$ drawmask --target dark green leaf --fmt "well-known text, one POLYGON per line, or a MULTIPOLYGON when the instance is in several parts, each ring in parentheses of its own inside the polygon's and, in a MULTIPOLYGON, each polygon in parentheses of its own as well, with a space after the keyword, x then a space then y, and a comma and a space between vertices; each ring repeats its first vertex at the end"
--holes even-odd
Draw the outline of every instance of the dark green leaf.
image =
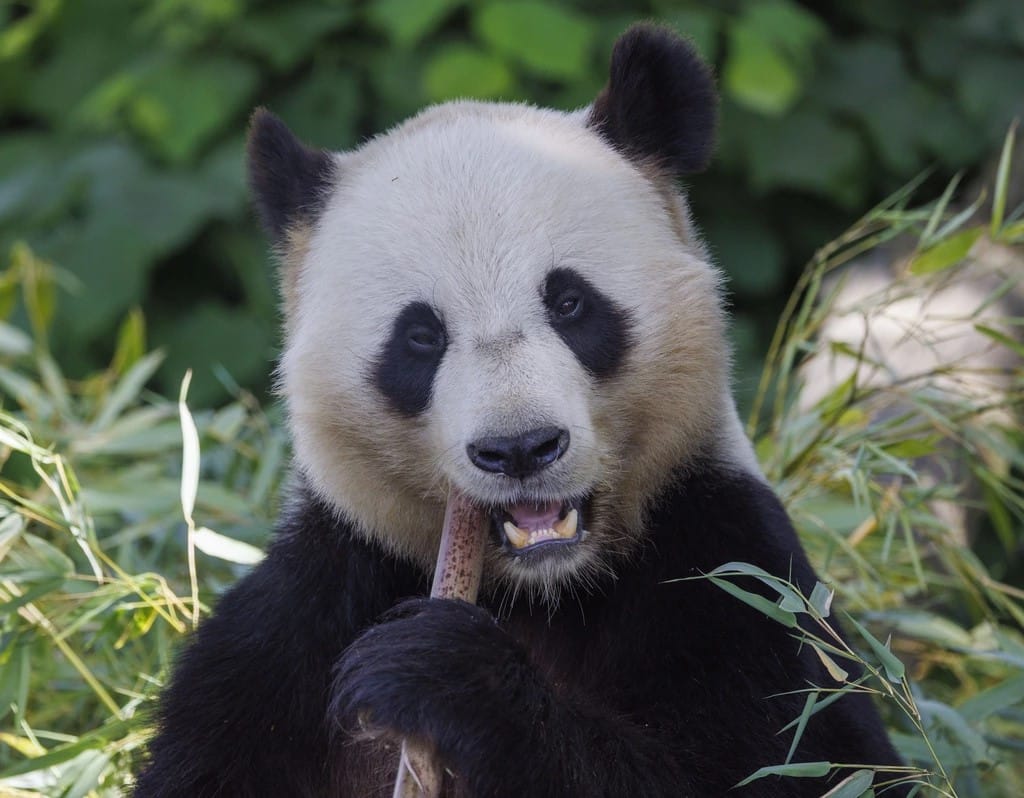
POLYGON ((243 49, 263 57, 278 71, 290 70, 309 55, 315 43, 349 22, 354 14, 352 8, 343 6, 327 7, 309 4, 295 3, 265 9, 244 15, 227 32, 228 40, 243 49))
POLYGON ((455 9, 465 4, 465 0, 376 0, 367 9, 367 18, 374 25, 385 32, 394 43, 401 47, 408 47, 417 43, 438 26, 455 9))

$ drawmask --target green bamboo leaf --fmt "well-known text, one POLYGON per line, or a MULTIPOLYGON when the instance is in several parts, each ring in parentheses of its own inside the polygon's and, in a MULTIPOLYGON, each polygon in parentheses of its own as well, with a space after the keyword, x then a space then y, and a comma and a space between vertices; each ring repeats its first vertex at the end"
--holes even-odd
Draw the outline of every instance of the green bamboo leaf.
POLYGON ((806 612, 806 603, 801 595, 782 578, 771 574, 761 568, 748 563, 737 561, 732 561, 716 568, 709 572, 709 576, 749 576, 756 579, 779 594, 780 598, 779 606, 787 611, 795 613, 806 612))
POLYGON ((137 720, 128 721, 117 719, 83 735, 73 742, 57 747, 38 757, 17 761, 0 771, 0 779, 6 779, 21 775, 47 770, 70 761, 83 752, 103 746, 110 741, 122 738, 132 730, 132 725, 137 724, 137 720))
POLYGON ((782 609, 776 604, 760 595, 745 590, 728 580, 716 577, 709 577, 712 582, 724 590, 753 608, 789 628, 795 628, 797 624, 796 617, 793 612, 782 609))
POLYGON ((994 340, 1013 351, 1018 355, 1024 357, 1024 345, 1010 336, 989 326, 980 324, 975 324, 974 329, 980 333, 994 340))
POLYGON ((824 761, 800 763, 763 767, 734 786, 741 787, 768 776, 801 777, 820 778, 826 776, 833 767, 832 763, 824 761))
POLYGON ((993 207, 990 225, 990 233, 993 239, 1000 237, 1002 230, 1010 179, 1010 167, 1012 160, 1018 122, 1014 120, 1006 134, 997 170, 993 196, 993 207))
POLYGON ((114 354, 111 365, 112 370, 117 374, 121 375, 146 355, 146 330, 144 316, 139 308, 134 308, 125 317, 118 330, 114 354))
POLYGON ((956 708, 960 715, 968 722, 977 723, 1010 707, 1024 705, 1024 673, 997 684, 973 696, 956 708))
POLYGON ((963 172, 956 174, 947 186, 939 200, 936 204, 920 237, 920 246, 926 247, 933 243, 932 239, 953 196, 954 192, 962 179, 963 172))
POLYGON ((854 626, 871 648, 882 664, 888 679, 895 683, 901 682, 905 674, 905 666, 891 651, 888 647, 876 638, 861 624, 851 616, 848 616, 849 622, 854 626))
POLYGON ((70 786, 61 794, 61 798, 82 798, 95 793, 96 788, 100 786, 100 779, 111 763, 110 755, 97 749, 83 752, 68 764, 63 775, 63 780, 71 780, 70 786))
POLYGON ((917 704, 923 716, 928 717, 939 723, 962 748, 968 755, 971 764, 981 764, 990 762, 991 758, 988 753, 988 744, 983 736, 971 726, 965 717, 948 705, 936 700, 919 698, 917 704))
POLYGON ((874 779, 874 771, 867 769, 860 769, 851 774, 826 793, 820 798, 868 798, 875 795, 872 786, 874 779))
POLYGON ((816 582, 808 602, 821 618, 826 618, 830 616, 831 606, 836 591, 831 589, 821 582, 816 582))
POLYGON ((0 367, 0 389, 12 397, 32 418, 47 418, 55 412, 54 404, 37 384, 25 376, 5 367, 0 367))
POLYGON ((934 246, 915 255, 910 265, 909 270, 911 274, 920 275, 941 271, 954 266, 965 258, 975 243, 984 232, 982 228, 973 228, 961 232, 944 239, 934 246))
POLYGON ((818 696, 817 692, 813 691, 807 695, 803 709, 798 717, 795 731, 784 764, 789 765, 791 762, 810 718, 814 713, 814 707, 818 696))
POLYGON ((113 422, 130 404, 136 400, 148 381, 154 376, 164 359, 163 352, 155 351, 143 357, 130 367, 107 398, 90 427, 93 430, 102 430, 113 422))

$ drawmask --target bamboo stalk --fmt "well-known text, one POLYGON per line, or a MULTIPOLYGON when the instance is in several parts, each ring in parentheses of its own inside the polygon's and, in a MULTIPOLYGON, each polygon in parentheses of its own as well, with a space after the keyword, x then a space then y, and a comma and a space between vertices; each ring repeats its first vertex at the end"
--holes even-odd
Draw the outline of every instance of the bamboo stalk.
MULTIPOLYGON (((452 488, 446 507, 445 517, 430 597, 459 599, 475 603, 479 589, 483 567, 484 514, 456 489, 452 488)), ((398 771, 392 798, 439 798, 443 781, 443 771, 434 756, 434 752, 421 743, 403 740, 398 771)))

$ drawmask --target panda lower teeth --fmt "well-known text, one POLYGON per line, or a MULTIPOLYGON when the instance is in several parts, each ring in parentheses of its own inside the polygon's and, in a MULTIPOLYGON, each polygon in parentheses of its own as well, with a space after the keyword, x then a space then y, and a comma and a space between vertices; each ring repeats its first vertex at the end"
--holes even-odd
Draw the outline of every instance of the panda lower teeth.
POLYGON ((576 535, 578 524, 578 513, 577 509, 572 509, 565 518, 555 523, 552 528, 536 530, 527 530, 519 527, 511 521, 505 521, 503 527, 506 538, 513 548, 523 549, 548 540, 570 540, 576 535))

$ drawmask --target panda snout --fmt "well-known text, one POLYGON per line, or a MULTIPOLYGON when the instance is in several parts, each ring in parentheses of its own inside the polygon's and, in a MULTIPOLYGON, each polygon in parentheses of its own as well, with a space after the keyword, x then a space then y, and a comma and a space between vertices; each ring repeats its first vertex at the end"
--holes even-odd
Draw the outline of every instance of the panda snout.
POLYGON ((531 430, 516 436, 484 437, 469 443, 466 448, 469 459, 478 468, 486 472, 522 479, 540 472, 560 459, 569 448, 570 438, 569 431, 563 428, 548 426, 531 430))

